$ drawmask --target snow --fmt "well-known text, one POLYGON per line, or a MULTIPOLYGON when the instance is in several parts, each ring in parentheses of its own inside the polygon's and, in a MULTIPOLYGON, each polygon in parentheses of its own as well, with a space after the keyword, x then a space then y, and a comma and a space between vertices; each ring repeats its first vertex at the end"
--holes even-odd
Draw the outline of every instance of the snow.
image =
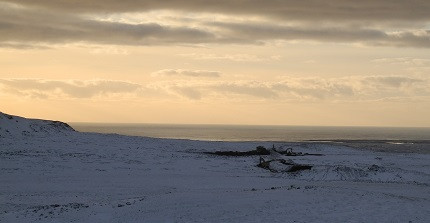
MULTIPOLYGON (((201 152, 224 150, 250 151, 260 144, 271 149, 273 142, 214 142, 166 139, 77 132, 64 123, 23 118, 0 113, 0 222, 235 222, 430 222, 430 155, 413 153, 387 153, 354 149, 341 144, 311 142, 291 143, 275 143, 276 147, 293 148, 295 152, 320 153, 325 156, 309 156, 283 157, 296 163, 313 165, 313 169, 292 173, 280 172, 276 173, 257 167, 259 156, 241 157, 224 157, 205 154, 201 152)), ((285 168, 278 164, 274 164, 273 168, 285 168)), ((277 159, 283 155, 276 154, 277 159)))
POLYGON ((9 115, 4 113, 0 112, 0 136, 9 136, 9 137, 22 135, 23 136, 49 136, 59 134, 63 135, 70 132, 75 130, 67 124, 59 121, 55 121, 35 119, 28 119, 16 116, 9 115))

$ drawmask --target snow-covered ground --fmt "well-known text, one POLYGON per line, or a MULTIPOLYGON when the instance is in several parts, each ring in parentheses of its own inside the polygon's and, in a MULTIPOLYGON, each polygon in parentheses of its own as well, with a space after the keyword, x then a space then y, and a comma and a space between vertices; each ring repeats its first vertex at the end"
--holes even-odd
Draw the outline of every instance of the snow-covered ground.
POLYGON ((293 148, 295 152, 320 153, 325 156, 309 156, 287 157, 296 163, 313 165, 313 169, 292 173, 280 172, 276 173, 257 167, 259 156, 239 157, 225 157, 203 154, 204 151, 228 150, 247 151, 259 145, 271 148, 272 142, 213 142, 135 137, 110 134, 82 133, 74 131, 66 123, 25 119, 0 113, 0 222, 32 222, 36 221, 51 222, 430 222, 430 154, 386 153, 354 149, 343 146, 323 143, 275 143, 276 147, 282 146, 293 148))

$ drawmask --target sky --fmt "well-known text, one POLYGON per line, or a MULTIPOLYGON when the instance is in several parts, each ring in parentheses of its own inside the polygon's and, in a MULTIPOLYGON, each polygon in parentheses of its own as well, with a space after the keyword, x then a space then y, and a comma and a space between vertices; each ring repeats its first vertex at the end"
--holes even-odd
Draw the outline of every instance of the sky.
POLYGON ((0 0, 0 111, 20 116, 76 122, 205 124, 368 126, 391 126, 430 127, 430 0, 367 0, 355 1, 333 0, 308 0, 304 1, 282 0, 120 0, 0 0))

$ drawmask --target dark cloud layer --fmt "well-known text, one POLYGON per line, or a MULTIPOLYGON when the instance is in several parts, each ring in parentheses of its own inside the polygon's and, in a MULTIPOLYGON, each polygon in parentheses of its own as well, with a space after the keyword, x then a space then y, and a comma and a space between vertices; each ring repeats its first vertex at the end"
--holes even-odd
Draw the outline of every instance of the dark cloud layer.
POLYGON ((225 30, 231 35, 235 37, 236 41, 250 42, 258 40, 271 40, 275 39, 280 40, 305 40, 329 42, 340 42, 344 43, 353 42, 362 43, 370 45, 399 46, 398 47, 410 46, 413 47, 430 47, 430 31, 428 30, 418 32, 406 31, 390 33, 380 30, 367 28, 353 27, 320 27, 316 26, 308 27, 298 27, 267 24, 255 24, 233 23, 222 23, 218 22, 209 24, 225 30))
POLYGON ((114 44, 137 45, 162 44, 175 43, 192 43, 207 42, 212 36, 212 34, 196 29, 184 27, 175 27, 163 26, 155 23, 141 24, 130 24, 91 20, 71 15, 65 15, 54 13, 40 12, 29 10, 16 10, 4 8, 0 8, 0 41, 7 42, 32 42, 53 43, 88 42, 114 44))
POLYGON ((106 13, 129 12, 163 9, 178 10, 200 12, 212 12, 224 14, 244 14, 276 17, 286 19, 311 20, 315 21, 328 20, 357 20, 361 21, 370 20, 381 20, 396 21, 400 20, 417 21, 428 21, 430 18, 430 2, 425 0, 364 0, 356 1, 334 0, 309 0, 305 1, 287 0, 242 0, 238 1, 226 0, 166 0, 162 1, 158 0, 93 0, 4 0, 4 2, 10 2, 38 8, 45 8, 70 12, 79 12, 90 13, 99 12, 106 13))
POLYGON ((0 47, 31 48, 31 45, 85 42, 99 44, 138 45, 200 44, 204 43, 243 44, 260 44, 265 41, 280 40, 307 40, 321 42, 361 43, 365 45, 430 48, 430 32, 427 27, 430 22, 430 1, 421 0, 403 1, 389 1, 373 0, 353 1, 331 0, 324 1, 256 0, 229 1, 225 0, 171 0, 165 1, 153 0, 147 1, 125 0, 121 1, 111 0, 0 0, 0 47), (105 21, 92 19, 97 13, 106 15, 123 12, 147 12, 158 9, 180 11, 184 14, 190 12, 195 13, 212 12, 242 18, 241 22, 219 21, 209 22, 191 18, 190 26, 186 23, 171 25, 155 20, 134 24, 117 21, 105 21), (249 14, 263 19, 258 21, 246 19, 249 14))

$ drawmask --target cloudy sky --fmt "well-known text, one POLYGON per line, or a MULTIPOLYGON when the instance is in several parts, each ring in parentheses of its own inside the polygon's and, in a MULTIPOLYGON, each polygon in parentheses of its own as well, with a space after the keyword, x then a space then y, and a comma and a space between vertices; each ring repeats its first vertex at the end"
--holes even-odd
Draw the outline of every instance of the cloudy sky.
POLYGON ((115 0, 0 0, 0 111, 24 116, 71 121, 94 122, 185 123, 219 124, 389 126, 430 126, 430 1, 422 0, 363 0, 359 1, 325 0, 294 1, 286 0, 115 0))

